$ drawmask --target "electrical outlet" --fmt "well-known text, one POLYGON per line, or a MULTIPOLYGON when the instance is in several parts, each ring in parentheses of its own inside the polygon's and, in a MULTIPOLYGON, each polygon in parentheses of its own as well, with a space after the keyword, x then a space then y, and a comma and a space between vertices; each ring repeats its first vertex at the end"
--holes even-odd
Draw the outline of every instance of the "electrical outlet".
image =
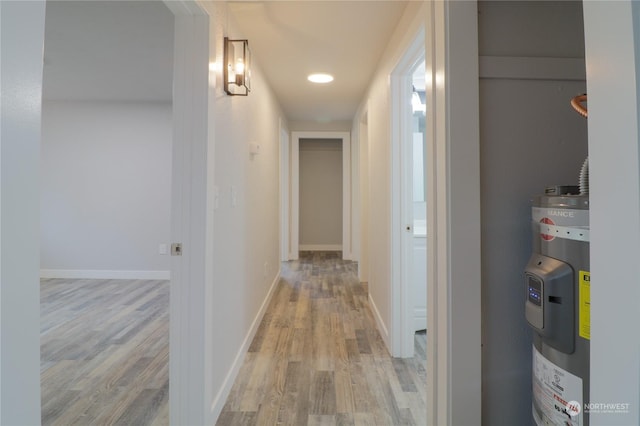
POLYGON ((230 190, 231 198, 231 206, 234 207, 237 205, 237 189, 235 185, 232 185, 230 190))

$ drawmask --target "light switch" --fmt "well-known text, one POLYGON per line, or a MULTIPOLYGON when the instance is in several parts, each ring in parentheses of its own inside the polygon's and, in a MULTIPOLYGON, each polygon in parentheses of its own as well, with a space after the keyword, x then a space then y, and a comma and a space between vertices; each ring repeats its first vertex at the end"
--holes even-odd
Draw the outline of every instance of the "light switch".
POLYGON ((260 154, 261 148, 260 144, 256 143, 250 143, 250 154, 255 155, 260 154))

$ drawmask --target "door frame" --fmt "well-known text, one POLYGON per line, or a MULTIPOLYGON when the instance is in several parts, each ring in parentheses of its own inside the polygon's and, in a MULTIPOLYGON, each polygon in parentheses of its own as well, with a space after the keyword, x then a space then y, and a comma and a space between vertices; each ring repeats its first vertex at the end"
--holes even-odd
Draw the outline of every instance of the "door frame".
POLYGON ((354 128, 356 133, 352 155, 355 159, 352 173, 355 182, 352 200, 353 204, 353 223, 354 231, 353 248, 354 256, 352 260, 358 261, 358 278, 360 282, 368 282, 369 276, 369 248, 368 244, 369 222, 369 157, 368 108, 366 103, 354 128))
POLYGON ((280 146, 280 260, 285 261, 289 260, 289 256, 291 243, 290 238, 290 199, 291 187, 290 170, 291 166, 290 145, 291 147, 289 132, 285 126, 282 117, 279 124, 280 146))
POLYGON ((211 257, 213 250, 213 216, 206 213, 213 209, 209 188, 214 173, 213 131, 210 117, 213 113, 213 105, 209 101, 215 86, 209 83, 216 76, 209 72, 210 49, 215 49, 209 42, 209 14, 194 0, 164 0, 165 4, 174 15, 173 127, 171 242, 182 244, 182 255, 171 257, 169 390, 170 424, 210 424, 215 421, 210 405, 214 395, 210 379, 213 361, 212 322, 209 308, 212 302, 212 285, 207 285, 212 279, 211 257))
POLYGON ((300 139, 342 139, 342 164, 343 178, 342 201, 343 205, 342 218, 342 257, 346 260, 352 259, 351 238, 351 157, 350 152, 351 142, 350 132, 330 131, 293 131, 291 141, 291 160, 287 175, 291 176, 290 209, 290 243, 289 260, 298 259, 299 255, 299 156, 300 139))
MULTIPOLYGON (((172 193, 172 240, 183 243, 184 256, 171 258, 170 341, 170 408, 171 424, 210 424, 214 421, 209 405, 211 389, 206 378, 213 361, 211 335, 205 314, 207 287, 205 283, 207 251, 204 242, 212 241, 210 233, 205 233, 207 216, 202 204, 206 202, 206 176, 213 171, 210 166, 213 152, 206 149, 208 144, 209 52, 209 17, 195 0, 173 0, 164 2, 175 15, 174 58, 174 127, 172 193)), ((2 122, 2 135, 21 136, 0 142, 3 153, 13 148, 13 162, 19 165, 20 177, 3 181, 2 200, 9 199, 15 207, 39 199, 39 188, 24 180, 28 175, 37 180, 39 175, 39 162, 37 156, 41 139, 39 132, 42 85, 42 44, 44 40, 45 2, 18 2, 13 5, 0 5, 1 14, 13 17, 19 26, 2 26, 2 34, 7 36, 9 53, 22 52, 18 60, 4 63, 2 69, 10 76, 5 79, 12 88, 19 87, 18 91, 2 91, 0 102, 4 120, 5 100, 12 109, 13 117, 28 117, 15 128, 14 121, 2 122), (21 90, 29 90, 34 102, 14 104, 12 97, 21 90), (34 40, 41 56, 31 56, 34 40), (20 150, 15 150, 12 141, 20 139, 20 150), (22 66, 19 73, 13 73, 16 64, 22 66)), ((0 394, 0 407, 4 422, 24 422, 34 418, 40 419, 39 317, 38 282, 39 269, 37 236, 32 233, 27 236, 6 233, 6 229, 39 229, 32 224, 38 209, 29 208, 30 215, 3 218, 3 224, 15 225, 2 230, 2 244, 19 248, 9 253, 20 258, 22 262, 9 262, 3 251, 2 266, 3 278, 2 303, 19 302, 20 312, 3 312, 3 316, 23 324, 19 341, 13 342, 3 333, 3 343, 1 357, 26 360, 11 367, 12 375, 2 374, 3 384, 14 392, 0 394), (15 269, 15 279, 4 281, 15 269)), ((3 176, 10 175, 3 168, 3 176)))
POLYGON ((639 91, 640 65, 638 61, 640 48, 640 8, 636 1, 626 0, 612 3, 583 2, 585 33, 585 54, 589 102, 588 141, 590 176, 589 188, 590 206, 590 264, 593 283, 590 296, 595 302, 591 305, 590 378, 590 401, 614 401, 628 404, 628 413, 610 412, 591 412, 590 424, 640 424, 640 388, 638 378, 640 374, 640 348, 635 325, 640 317, 637 308, 640 289, 631 277, 637 274, 636 264, 640 255, 640 154, 638 145, 640 101, 639 91), (622 198, 613 188, 619 184, 619 176, 625 176, 625 194, 622 198), (612 205, 616 210, 615 220, 611 220, 612 205))
POLYGON ((448 1, 444 2, 431 2, 426 5, 426 24, 429 31, 425 38, 426 53, 427 157, 427 227, 430 236, 427 240, 427 320, 430 330, 427 334, 427 413, 427 423, 440 425, 479 424, 482 418, 481 282, 479 95, 477 2, 448 1))
POLYGON ((1 378, 0 399, 0 424, 41 424, 40 362, 40 329, 39 230, 41 121, 44 31, 45 25, 45 1, 26 2, 0 2, 2 53, 0 60, 0 159, 1 184, 0 189, 0 308, 2 320, 0 324, 0 374, 1 378))
POLYGON ((411 43, 390 75, 392 148, 391 157, 392 200, 391 213, 392 266, 391 303, 392 309, 390 333, 391 350, 393 357, 410 358, 414 356, 414 334, 412 318, 414 311, 411 305, 411 295, 413 271, 413 231, 412 174, 413 166, 411 161, 413 146, 411 115, 412 77, 417 65, 425 59, 425 26, 420 26, 415 34, 411 43))

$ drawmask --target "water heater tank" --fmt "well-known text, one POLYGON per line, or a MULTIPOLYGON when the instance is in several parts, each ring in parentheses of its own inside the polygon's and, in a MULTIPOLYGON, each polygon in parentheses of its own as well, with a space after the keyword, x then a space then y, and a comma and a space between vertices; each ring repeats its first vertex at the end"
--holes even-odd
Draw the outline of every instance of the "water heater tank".
POLYGON ((533 252, 524 272, 525 300, 525 317, 534 332, 532 350, 532 409, 534 421, 538 425, 580 426, 589 424, 589 417, 584 408, 589 406, 590 327, 589 216, 589 195, 580 195, 577 187, 554 187, 547 189, 544 195, 534 197, 532 207, 533 252))

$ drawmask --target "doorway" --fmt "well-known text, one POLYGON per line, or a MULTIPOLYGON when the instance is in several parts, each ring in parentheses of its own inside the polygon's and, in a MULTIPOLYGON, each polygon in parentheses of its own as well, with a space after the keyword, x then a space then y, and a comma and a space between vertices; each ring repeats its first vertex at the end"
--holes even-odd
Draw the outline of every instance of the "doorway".
POLYGON ((427 242, 427 204, 425 172, 426 158, 426 131, 425 62, 424 31, 420 30, 413 42, 399 62, 391 76, 392 118, 392 133, 393 137, 392 162, 392 323, 391 345, 394 356, 409 358, 414 356, 414 340, 416 331, 426 330, 427 282, 427 242))
MULTIPOLYGON (((288 260, 298 259, 300 249, 319 250, 341 250, 343 259, 348 260, 352 259, 351 236, 351 179, 350 132, 292 132, 291 155, 291 163, 283 163, 285 170, 282 176, 291 178, 290 207, 290 227, 283 227, 290 232, 289 238, 283 234, 285 241, 290 241, 290 247, 288 260), (318 147, 318 141, 334 141, 338 141, 341 151, 341 170, 342 174, 341 185, 341 215, 342 219, 341 240, 340 244, 333 243, 305 245, 301 243, 301 224, 300 220, 301 206, 301 195, 300 188, 301 174, 300 170, 301 152, 301 145, 305 140, 316 141, 309 144, 318 147)), ((332 142, 326 145, 336 146, 332 142)))
POLYGON ((342 251, 342 190, 343 184, 342 163, 342 139, 300 139, 299 160, 300 160, 299 173, 300 190, 299 195, 299 251, 342 251))
POLYGON ((173 13, 161 2, 49 2, 46 6, 42 118, 40 231, 41 309, 41 418, 43 423, 84 421, 102 423, 124 417, 135 423, 149 415, 168 422, 169 305, 172 136, 173 13), (134 363, 148 372, 133 382, 130 369, 134 363), (111 382, 118 384, 108 396, 98 390, 111 382), (144 394, 154 394, 156 412, 150 409, 150 400, 140 397, 144 394))
POLYGON ((412 228, 412 237, 409 235, 412 265, 408 265, 410 278, 409 277, 410 298, 413 302, 409 309, 411 317, 408 322, 408 332, 426 332, 427 328, 427 285, 426 262, 427 257, 426 242, 427 234, 426 217, 426 175, 425 170, 427 162, 426 153, 426 110, 425 63, 424 59, 418 64, 412 74, 411 100, 412 108, 412 146, 408 146, 406 150, 406 165, 405 172, 410 174, 406 177, 412 190, 407 192, 406 208, 410 209, 413 215, 412 228))

